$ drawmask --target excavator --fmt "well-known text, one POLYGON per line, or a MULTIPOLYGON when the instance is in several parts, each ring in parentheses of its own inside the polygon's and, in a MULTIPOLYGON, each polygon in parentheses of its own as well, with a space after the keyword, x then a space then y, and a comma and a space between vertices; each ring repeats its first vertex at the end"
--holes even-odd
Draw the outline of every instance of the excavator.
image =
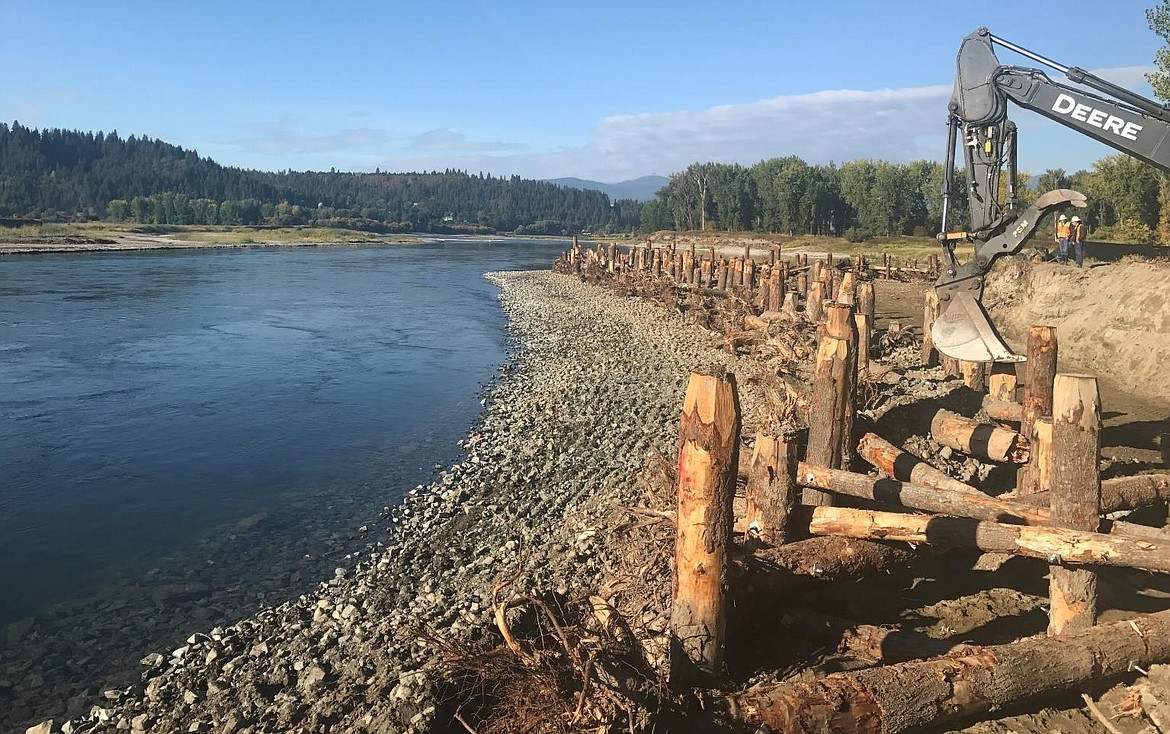
POLYGON ((1086 207, 1086 196, 1069 188, 1044 192, 1032 205, 1021 211, 1016 184, 1016 125, 1007 118, 1009 102, 1035 112, 1166 171, 1170 171, 1170 108, 1076 67, 1065 66, 991 34, 985 27, 965 37, 958 53, 954 90, 949 104, 947 153, 945 158, 941 229, 937 237, 943 251, 942 274, 934 286, 939 299, 939 313, 931 330, 934 346, 945 355, 970 362, 1020 362, 1025 358, 1012 352, 997 332, 981 302, 985 277, 998 257, 1018 253, 1046 213, 1069 206, 1086 207), (968 231, 948 232, 948 217, 955 174, 956 143, 961 141, 970 218, 968 231), (1054 81, 1041 69, 1002 64, 995 54, 997 45, 1065 75, 1075 86, 1054 81), (960 264, 954 250, 961 241, 974 244, 974 257, 960 264), (1000 179, 1005 167, 1007 175, 1001 189, 1000 179))

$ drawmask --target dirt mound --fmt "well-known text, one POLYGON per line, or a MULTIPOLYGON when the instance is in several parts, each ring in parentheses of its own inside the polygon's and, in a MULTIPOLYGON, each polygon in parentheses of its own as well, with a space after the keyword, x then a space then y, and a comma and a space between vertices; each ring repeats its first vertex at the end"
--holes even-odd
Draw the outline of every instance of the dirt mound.
POLYGON ((1149 262, 1133 261, 1082 268, 1046 263, 1031 263, 1013 258, 1001 259, 988 278, 984 301, 1007 343, 1022 354, 1030 325, 1048 325, 1058 327, 1060 371, 1080 371, 1112 379, 1121 387, 1164 402, 1170 401, 1170 381, 1161 379, 1165 365, 1170 363, 1170 264, 1161 261, 1149 262))

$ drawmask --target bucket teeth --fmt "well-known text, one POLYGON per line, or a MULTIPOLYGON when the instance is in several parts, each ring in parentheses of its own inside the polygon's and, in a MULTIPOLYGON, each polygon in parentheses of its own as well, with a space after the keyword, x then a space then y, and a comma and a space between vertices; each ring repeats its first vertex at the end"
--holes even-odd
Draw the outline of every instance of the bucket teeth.
POLYGON ((1025 357, 1015 354, 1004 342, 992 325, 990 319, 980 303, 967 291, 952 292, 950 303, 934 322, 931 330, 934 346, 939 352, 958 360, 972 362, 1024 362, 1025 357))

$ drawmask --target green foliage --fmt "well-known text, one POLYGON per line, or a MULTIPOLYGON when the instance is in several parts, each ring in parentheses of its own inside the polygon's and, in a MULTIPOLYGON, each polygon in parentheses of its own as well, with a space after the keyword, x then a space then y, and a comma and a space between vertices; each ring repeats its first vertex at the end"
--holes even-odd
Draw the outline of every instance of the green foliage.
POLYGON ((1090 236, 1093 239, 1108 242, 1127 244, 1153 244, 1157 242, 1154 231, 1151 227, 1143 223, 1130 220, 1121 220, 1111 225, 1103 226, 1094 230, 1090 236))
POLYGON ((851 243, 858 243, 865 242, 873 238, 872 232, 860 226, 855 226, 847 229, 844 234, 845 239, 851 243))
MULTIPOLYGON (((1154 60, 1157 70, 1146 75, 1148 81, 1154 89, 1156 95, 1163 100, 1170 100, 1170 45, 1163 47, 1156 52, 1154 60)), ((1146 16, 1150 29, 1165 41, 1170 44, 1170 0, 1162 0, 1161 4, 1146 10, 1146 16)))
POLYGON ((384 230, 400 231, 405 223, 417 231, 515 231, 519 226, 550 230, 549 222, 559 223, 559 231, 633 231, 640 223, 641 203, 611 202, 605 194, 514 177, 504 178, 453 171, 405 174, 314 172, 267 173, 221 166, 190 151, 153 139, 52 129, 40 130, 0 123, 0 217, 32 217, 47 221, 81 221, 98 219, 155 225, 253 225, 307 226, 331 220, 375 222, 384 230))

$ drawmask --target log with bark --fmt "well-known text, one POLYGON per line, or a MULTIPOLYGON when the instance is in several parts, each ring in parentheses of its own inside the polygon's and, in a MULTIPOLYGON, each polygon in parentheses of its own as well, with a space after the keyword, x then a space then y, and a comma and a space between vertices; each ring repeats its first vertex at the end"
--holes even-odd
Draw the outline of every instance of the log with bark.
POLYGON ((858 444, 858 454, 881 472, 900 481, 905 481, 954 492, 984 495, 978 489, 953 478, 914 455, 906 452, 873 433, 864 434, 858 444))
POLYGON ((1029 442, 1020 434, 995 425, 981 423, 944 409, 939 409, 931 421, 931 432, 934 439, 939 443, 970 455, 978 456, 999 462, 1025 463, 1029 458, 1029 442))
POLYGON ((1022 419, 1023 408, 1022 404, 1012 401, 1006 401, 990 395, 985 396, 982 403, 982 407, 989 417, 995 420, 1019 423, 1022 419))
POLYGON ((737 471, 741 413, 733 374, 709 375, 691 372, 679 424, 676 533, 675 554, 676 563, 675 586, 671 611, 670 660, 670 683, 679 689, 722 676, 725 632, 724 594, 727 558, 734 519, 733 500, 737 471))
MULTIPOLYGON (((1101 480, 1101 512, 1106 514, 1119 511, 1139 509, 1161 502, 1170 501, 1170 474, 1162 473, 1152 473, 1101 480)), ((1014 501, 1041 506, 1050 505, 1050 492, 1035 493, 1013 497, 1014 501)))
POLYGON ((893 479, 883 479, 815 465, 801 461, 797 468, 797 480, 799 484, 840 494, 894 504, 909 508, 958 517, 1035 525, 1050 525, 1050 512, 1045 508, 1005 502, 977 492, 950 492, 926 486, 903 482, 893 479))
POLYGON ((835 673, 812 683, 790 682, 763 684, 726 697, 729 713, 753 726, 768 725, 772 730, 789 734, 836 732, 843 734, 895 734, 933 728, 960 718, 990 713, 1026 700, 1080 689, 1088 685, 1118 679, 1135 667, 1144 668, 1170 660, 1170 611, 1108 624, 1058 638, 1035 637, 1009 644, 987 647, 965 647, 937 659, 904 663, 848 673, 835 673))
POLYGON ((1149 540, 1060 528, 1017 525, 952 517, 894 513, 833 507, 816 507, 809 525, 809 534, 879 540, 897 540, 914 544, 929 544, 949 548, 977 547, 981 550, 1044 559, 1054 564, 1119 566, 1170 573, 1170 545, 1149 540))
POLYGON ((821 612, 803 609, 789 609, 780 617, 780 625, 806 636, 819 637, 836 640, 836 652, 876 663, 891 663, 936 657, 970 644, 932 638, 923 633, 904 630, 899 628, 856 623, 821 612))

